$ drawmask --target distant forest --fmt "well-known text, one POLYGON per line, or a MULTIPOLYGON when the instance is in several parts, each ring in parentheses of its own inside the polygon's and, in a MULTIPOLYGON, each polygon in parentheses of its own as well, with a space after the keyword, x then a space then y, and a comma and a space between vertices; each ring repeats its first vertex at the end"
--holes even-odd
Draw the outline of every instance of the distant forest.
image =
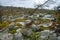
MULTIPOLYGON (((2 6, 0 6, 0 11, 2 14, 0 15, 11 15, 11 14, 15 15, 19 15, 23 13, 24 14, 29 14, 33 12, 35 10, 31 8, 29 8, 17 7, 10 7, 6 6, 8 7, 2 6)), ((33 13, 54 13, 54 10, 42 9, 38 9, 38 10, 33 13)))

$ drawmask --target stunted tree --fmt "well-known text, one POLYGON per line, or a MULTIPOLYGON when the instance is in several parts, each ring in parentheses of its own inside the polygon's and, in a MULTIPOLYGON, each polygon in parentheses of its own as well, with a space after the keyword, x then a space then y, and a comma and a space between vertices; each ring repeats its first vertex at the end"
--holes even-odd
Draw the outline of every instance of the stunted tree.
POLYGON ((44 2, 43 4, 39 4, 39 5, 37 5, 37 7, 32 12, 28 11, 28 13, 30 13, 31 16, 33 13, 35 13, 35 11, 37 11, 40 8, 42 11, 43 7, 47 6, 46 7, 50 7, 48 5, 55 3, 53 0, 48 0, 44 2), (48 5, 46 5, 47 3, 48 5), (49 3, 51 3, 49 4, 49 3))
POLYGON ((2 12, 2 8, 1 7, 3 6, 0 6, 0 24, 2 24, 2 14, 3 16, 2 12))
POLYGON ((60 22, 60 6, 58 6, 56 12, 57 10, 56 14, 57 12, 57 20, 59 24, 60 22))
POLYGON ((56 12, 57 10, 58 17, 60 17, 60 6, 58 6, 56 12))

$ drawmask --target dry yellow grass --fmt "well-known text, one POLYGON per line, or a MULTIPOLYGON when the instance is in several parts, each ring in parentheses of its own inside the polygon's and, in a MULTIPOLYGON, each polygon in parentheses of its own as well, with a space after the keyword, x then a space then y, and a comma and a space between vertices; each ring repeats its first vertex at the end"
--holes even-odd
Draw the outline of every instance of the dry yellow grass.
POLYGON ((4 23, 0 24, 0 30, 5 28, 8 27, 9 23, 10 22, 2 22, 4 23))

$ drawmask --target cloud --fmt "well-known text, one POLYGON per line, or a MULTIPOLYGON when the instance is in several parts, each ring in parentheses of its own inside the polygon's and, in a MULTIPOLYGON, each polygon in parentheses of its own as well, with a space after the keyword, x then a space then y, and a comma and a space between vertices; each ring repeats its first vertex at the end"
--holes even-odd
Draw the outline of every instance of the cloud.
POLYGON ((25 7, 33 7, 34 3, 33 0, 0 0, 1 5, 6 6, 13 6, 20 7, 18 6, 25 7))
MULTIPOLYGON (((46 1, 48 0, 0 0, 0 5, 6 6, 10 6, 23 7, 30 8, 34 8, 34 6, 38 4, 42 4, 46 1)), ((55 6, 60 5, 59 2, 60 4, 60 0, 53 0, 57 2, 54 4, 49 4, 49 8, 51 9, 55 6)), ((47 6, 46 8, 48 8, 47 6)))
POLYGON ((46 1, 48 0, 35 0, 35 3, 38 4, 42 4, 46 1))

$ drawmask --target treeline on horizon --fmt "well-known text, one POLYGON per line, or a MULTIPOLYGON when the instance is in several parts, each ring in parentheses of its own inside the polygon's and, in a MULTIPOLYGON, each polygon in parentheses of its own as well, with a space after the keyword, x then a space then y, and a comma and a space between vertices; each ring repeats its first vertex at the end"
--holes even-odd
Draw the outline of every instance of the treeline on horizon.
MULTIPOLYGON (((31 8, 28 8, 18 7, 14 7, 4 6, 0 6, 0 9, 1 15, 11 15, 11 14, 15 15, 19 15, 23 13, 24 14, 29 14, 35 10, 31 8)), ((54 13, 54 10, 42 9, 39 9, 33 13, 48 13, 49 14, 54 13)))

